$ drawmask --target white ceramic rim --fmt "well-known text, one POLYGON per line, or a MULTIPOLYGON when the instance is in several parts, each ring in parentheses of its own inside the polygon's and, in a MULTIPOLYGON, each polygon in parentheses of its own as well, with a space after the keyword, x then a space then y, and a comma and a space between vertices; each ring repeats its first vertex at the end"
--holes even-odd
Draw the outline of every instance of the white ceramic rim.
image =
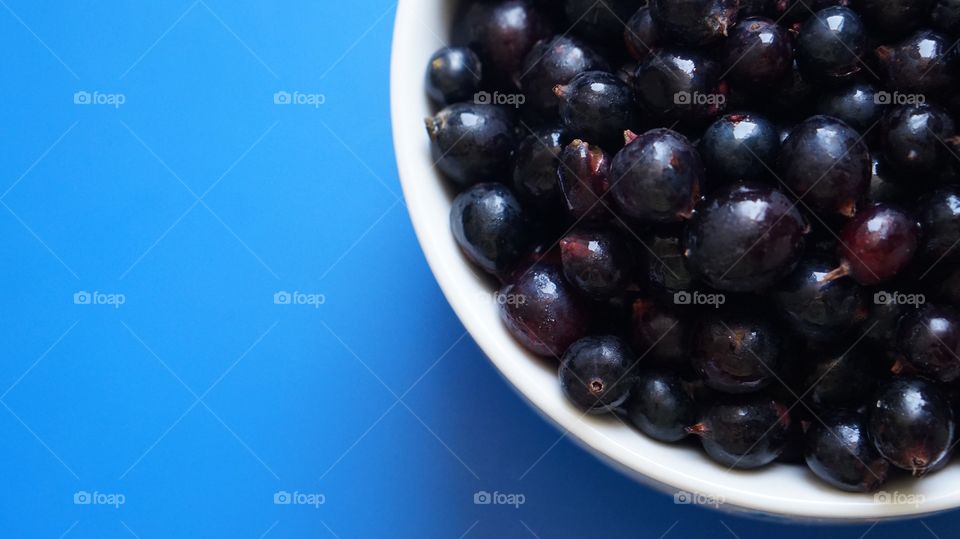
POLYGON ((731 471, 711 461, 698 450, 661 444, 634 431, 618 421, 583 415, 565 401, 558 387, 555 370, 526 351, 510 336, 501 322, 488 280, 463 257, 449 229, 450 192, 433 166, 423 120, 431 111, 425 95, 423 74, 430 55, 445 43, 453 4, 446 0, 399 0, 395 21, 391 65, 391 108, 393 135, 399 174, 408 210, 426 259, 448 301, 473 338, 499 371, 536 409, 587 448, 638 479, 669 493, 687 492, 699 496, 695 501, 723 500, 720 508, 796 520, 861 522, 925 515, 960 507, 960 464, 955 463, 921 481, 903 480, 885 485, 886 498, 901 503, 879 503, 873 495, 843 493, 818 481, 804 466, 776 465, 756 471, 731 471))

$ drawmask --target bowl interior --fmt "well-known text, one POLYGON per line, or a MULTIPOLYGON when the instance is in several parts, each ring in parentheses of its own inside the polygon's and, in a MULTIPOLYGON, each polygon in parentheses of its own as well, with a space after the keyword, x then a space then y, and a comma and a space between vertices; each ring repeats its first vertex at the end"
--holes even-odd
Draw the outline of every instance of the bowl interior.
POLYGON ((888 483, 879 494, 851 494, 838 491, 817 480, 804 466, 777 464, 753 472, 730 470, 709 460, 698 448, 661 444, 638 433, 617 420, 585 416, 566 402, 558 386, 555 365, 529 354, 513 340, 501 323, 489 280, 462 256, 448 227, 451 192, 433 165, 423 119, 433 113, 424 91, 424 72, 431 53, 448 43, 455 2, 440 0, 400 0, 394 30, 391 73, 391 103, 394 140, 401 182, 411 219, 430 266, 450 304, 477 343, 506 379, 544 415, 552 420, 581 443, 638 478, 672 494, 688 493, 687 501, 698 503, 718 502, 722 508, 807 520, 871 520, 927 514, 960 506, 960 465, 956 464, 921 480, 901 479, 888 483))

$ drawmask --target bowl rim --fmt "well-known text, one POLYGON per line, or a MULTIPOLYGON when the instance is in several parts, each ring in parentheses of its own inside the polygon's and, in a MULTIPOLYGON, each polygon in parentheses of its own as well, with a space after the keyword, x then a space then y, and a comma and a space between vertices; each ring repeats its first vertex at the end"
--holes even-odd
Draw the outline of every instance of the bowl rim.
POLYGON ((914 496, 915 503, 878 503, 875 493, 853 494, 835 490, 814 479, 804 466, 775 465, 758 471, 722 470, 728 479, 711 481, 695 475, 697 468, 713 476, 717 466, 704 455, 698 455, 706 463, 681 463, 681 456, 689 453, 673 445, 665 449, 676 452, 676 462, 668 465, 640 454, 637 444, 648 451, 662 451, 660 444, 620 424, 613 425, 595 416, 585 416, 564 400, 555 381, 549 388, 543 386, 543 361, 520 347, 499 322, 491 327, 491 309, 496 310, 491 291, 485 285, 484 276, 467 261, 454 242, 447 223, 451 198, 440 174, 433 165, 422 120, 429 108, 425 96, 423 70, 433 50, 446 44, 439 36, 448 34, 451 0, 399 0, 396 10, 391 49, 390 101, 393 142, 401 186, 416 236, 430 268, 450 306, 481 350, 511 386, 545 418, 601 459, 656 489, 674 494, 687 493, 723 501, 715 507, 729 511, 821 523, 860 523, 928 515, 960 507, 960 488, 946 488, 960 483, 960 463, 955 462, 923 481, 890 483, 879 492, 892 496, 914 496), (809 492, 801 499, 781 490, 791 482, 809 492), (741 484, 761 485, 758 474, 764 475, 766 492, 751 490, 741 484), (625 439, 623 431, 641 440, 636 442, 625 439))

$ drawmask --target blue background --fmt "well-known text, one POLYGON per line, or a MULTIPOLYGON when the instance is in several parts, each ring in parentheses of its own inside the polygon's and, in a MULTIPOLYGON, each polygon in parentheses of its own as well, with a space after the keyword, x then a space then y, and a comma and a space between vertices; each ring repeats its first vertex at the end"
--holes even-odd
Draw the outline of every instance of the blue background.
POLYGON ((0 462, 0 535, 10 537, 761 537, 841 537, 948 536, 960 518, 950 515, 892 524, 823 529, 758 522, 679 504, 625 478, 576 446, 525 404, 493 370, 449 309, 424 262, 399 194, 389 123, 388 78, 393 2, 170 0, 158 2, 0 0, 0 46, 4 49, 0 94, 0 260, 3 276, 0 315, 0 462), (473 504, 479 490, 524 494, 521 508, 473 504), (273 104, 277 91, 324 94, 322 106, 273 104), (323 494, 323 506, 274 504, 277 491, 323 494), (123 94, 122 106, 74 104, 74 93, 123 94), (77 492, 123 495, 121 506, 73 503, 77 492), (314 294, 320 305, 275 305, 278 291, 314 294), (98 293, 101 301, 123 297, 123 305, 74 303, 77 292, 98 293))

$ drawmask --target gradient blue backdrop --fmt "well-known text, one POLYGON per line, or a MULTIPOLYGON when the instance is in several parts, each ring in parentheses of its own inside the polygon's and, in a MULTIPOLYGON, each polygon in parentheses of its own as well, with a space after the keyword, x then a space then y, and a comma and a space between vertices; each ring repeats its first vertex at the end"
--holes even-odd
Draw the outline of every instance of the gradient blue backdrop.
POLYGON ((815 529, 752 521, 680 504, 624 478, 572 443, 528 407, 497 375, 448 308, 423 260, 399 194, 389 126, 388 77, 393 2, 166 0, 161 2, 0 0, 0 238, 2 359, 0 363, 0 535, 7 537, 696 537, 948 537, 960 519, 953 515, 872 527, 815 529), (519 508, 473 504, 476 490, 522 493, 527 502, 519 508), (274 104, 277 91, 325 96, 322 106, 274 104), (277 491, 323 495, 320 506, 273 503, 277 491), (323 305, 276 305, 273 298, 278 291, 299 292, 323 305), (93 101, 125 101, 119 106, 74 103, 76 92, 89 92, 93 101), (84 492, 121 505, 73 503, 84 492), (77 292, 91 293, 92 304, 74 303, 77 292))

